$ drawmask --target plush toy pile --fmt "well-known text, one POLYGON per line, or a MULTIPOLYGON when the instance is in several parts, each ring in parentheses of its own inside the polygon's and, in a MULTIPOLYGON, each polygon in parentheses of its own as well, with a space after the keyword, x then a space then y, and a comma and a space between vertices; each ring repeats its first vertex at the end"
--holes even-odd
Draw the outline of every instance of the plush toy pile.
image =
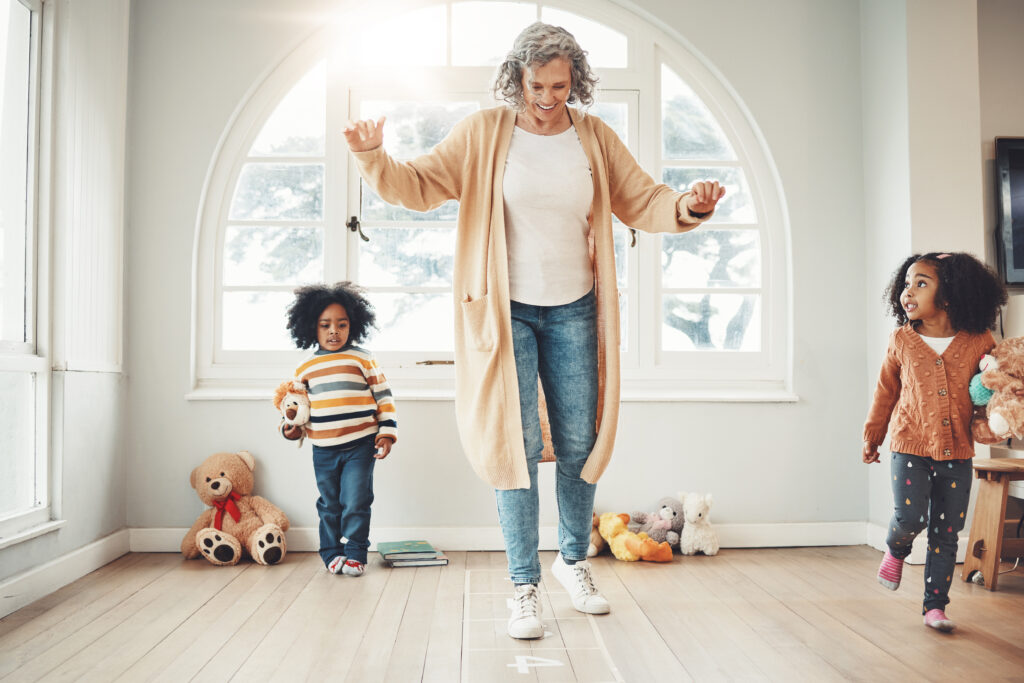
POLYGON ((202 513, 185 536, 181 545, 181 552, 187 560, 202 556, 215 565, 235 565, 245 553, 261 565, 271 565, 282 561, 286 553, 285 531, 289 528, 289 522, 283 511, 262 497, 253 495, 255 459, 246 450, 236 453, 215 453, 192 471, 190 481, 198 496, 209 508, 202 513))
POLYGON ((641 560, 657 562, 670 562, 672 558, 672 550, 667 542, 659 543, 648 537, 646 533, 635 533, 628 530, 629 515, 625 514, 605 513, 599 517, 599 533, 607 541, 612 553, 617 559, 631 562, 641 560))

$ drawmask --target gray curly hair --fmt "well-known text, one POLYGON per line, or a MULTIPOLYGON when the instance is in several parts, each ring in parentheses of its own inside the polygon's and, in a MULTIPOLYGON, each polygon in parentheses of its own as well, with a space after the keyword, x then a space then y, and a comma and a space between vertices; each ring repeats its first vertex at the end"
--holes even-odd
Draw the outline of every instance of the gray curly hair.
POLYGON ((593 93, 598 79, 591 69, 586 57, 587 53, 579 45, 571 33, 562 28, 538 21, 525 28, 517 37, 511 50, 497 70, 493 86, 495 96, 521 112, 526 106, 522 82, 524 68, 529 74, 536 67, 543 66, 555 58, 562 58, 569 62, 571 69, 571 83, 568 103, 589 107, 594 101, 593 93))

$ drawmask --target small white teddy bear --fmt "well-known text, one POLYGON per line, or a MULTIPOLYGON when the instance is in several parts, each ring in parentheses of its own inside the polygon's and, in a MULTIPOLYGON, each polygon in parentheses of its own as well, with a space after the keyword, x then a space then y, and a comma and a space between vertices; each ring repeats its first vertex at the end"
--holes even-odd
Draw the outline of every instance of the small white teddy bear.
POLYGON ((690 493, 683 496, 683 513, 685 521, 680 537, 680 552, 684 555, 693 555, 700 551, 709 556, 719 553, 719 541, 717 531, 709 524, 709 512, 712 502, 711 494, 702 495, 695 493, 690 493))

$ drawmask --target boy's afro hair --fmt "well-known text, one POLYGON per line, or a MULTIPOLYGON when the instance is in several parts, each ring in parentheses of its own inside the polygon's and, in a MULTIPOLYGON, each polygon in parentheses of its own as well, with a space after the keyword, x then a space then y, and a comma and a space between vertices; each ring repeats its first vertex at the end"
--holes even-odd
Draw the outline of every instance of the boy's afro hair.
POLYGON ((916 262, 925 261, 936 268, 939 281, 934 305, 946 309, 952 328, 974 334, 994 329, 1000 307, 1007 303, 1007 294, 1005 286, 993 270, 969 254, 961 252, 946 253, 940 252, 930 252, 925 254, 916 254, 906 259, 894 273, 886 292, 886 299, 891 313, 899 326, 905 325, 909 320, 900 301, 909 269, 916 262))
POLYGON ((321 314, 330 304, 337 303, 346 309, 349 319, 350 330, 347 345, 356 344, 362 341, 375 325, 376 319, 373 307, 366 298, 362 288, 348 281, 343 281, 333 285, 319 284, 300 287, 294 291, 295 298, 287 310, 287 327, 298 348, 305 349, 318 345, 317 325, 321 314))

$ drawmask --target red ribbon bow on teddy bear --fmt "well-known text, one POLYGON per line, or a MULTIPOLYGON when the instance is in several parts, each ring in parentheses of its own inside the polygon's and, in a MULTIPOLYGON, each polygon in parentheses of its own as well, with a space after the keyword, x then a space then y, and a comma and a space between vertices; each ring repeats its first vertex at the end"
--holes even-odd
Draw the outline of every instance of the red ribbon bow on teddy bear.
POLYGON ((222 523, 225 508, 235 522, 239 522, 241 515, 240 511, 235 503, 236 500, 240 499, 241 495, 233 491, 229 495, 226 499, 218 501, 213 501, 213 505, 217 508, 214 521, 214 527, 218 530, 222 530, 222 523))

